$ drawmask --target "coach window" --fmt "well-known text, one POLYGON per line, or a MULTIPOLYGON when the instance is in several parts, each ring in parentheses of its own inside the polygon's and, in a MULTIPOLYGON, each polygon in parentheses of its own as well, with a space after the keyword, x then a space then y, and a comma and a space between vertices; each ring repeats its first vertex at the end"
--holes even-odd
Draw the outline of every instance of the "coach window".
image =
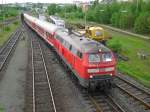
POLYGON ((52 38, 53 38, 52 34, 50 33, 49 32, 49 37, 52 38))
POLYGON ((59 39, 59 41, 63 44, 64 41, 62 37, 58 35, 59 39))
POLYGON ((49 37, 49 33, 47 32, 46 31, 46 36, 49 37))
POLYGON ((56 35, 56 38, 59 42, 60 40, 60 39, 59 35, 56 35))
POLYGON ((82 53, 79 51, 77 51, 77 56, 82 59, 82 53))
POLYGON ((70 52, 72 49, 72 45, 70 45, 69 48, 70 52))
POLYGON ((67 42, 65 42, 65 46, 69 51, 70 44, 67 42))
POLYGON ((63 45, 64 40, 59 36, 60 37, 60 41, 63 45))
POLYGON ((75 55, 77 55, 77 49, 76 48, 72 46, 71 52, 75 55))

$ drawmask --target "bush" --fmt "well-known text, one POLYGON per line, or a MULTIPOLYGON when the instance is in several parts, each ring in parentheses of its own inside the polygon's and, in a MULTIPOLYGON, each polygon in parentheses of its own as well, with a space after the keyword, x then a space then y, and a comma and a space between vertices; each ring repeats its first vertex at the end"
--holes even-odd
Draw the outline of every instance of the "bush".
POLYGON ((116 53, 121 53, 122 49, 122 44, 118 41, 116 41, 110 45, 108 46, 116 53))
POLYGON ((8 32, 9 31, 11 30, 10 27, 7 26, 3 29, 8 32))
POLYGON ((16 21, 12 24, 17 25, 18 25, 18 21, 16 21))
POLYGON ((92 21, 94 21, 94 18, 93 11, 89 10, 88 12, 87 10, 86 17, 87 15, 87 20, 92 21))
POLYGON ((134 14, 133 14, 130 12, 124 12, 126 13, 121 13, 120 18, 119 25, 120 23, 119 27, 120 25, 120 28, 126 29, 130 28, 129 29, 133 27, 134 25, 134 21, 135 19, 134 14))
POLYGON ((48 6, 48 14, 50 15, 54 15, 56 12, 56 4, 52 4, 48 6))
POLYGON ((111 18, 111 22, 113 26, 118 27, 119 27, 119 20, 120 16, 119 13, 113 13, 112 17, 111 18))
POLYGON ((150 26, 149 28, 150 22, 149 18, 150 20, 150 16, 149 12, 147 12, 140 14, 140 15, 136 20, 134 26, 134 28, 135 32, 144 34, 145 33, 149 33, 150 31, 150 26))

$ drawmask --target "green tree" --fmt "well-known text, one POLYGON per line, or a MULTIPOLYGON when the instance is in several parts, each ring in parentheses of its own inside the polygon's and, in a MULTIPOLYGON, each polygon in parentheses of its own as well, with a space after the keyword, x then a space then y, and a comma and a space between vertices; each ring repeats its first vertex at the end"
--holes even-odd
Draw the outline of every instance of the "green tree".
POLYGON ((93 11, 92 10, 88 10, 86 14, 87 18, 87 20, 91 21, 95 21, 93 11))
POLYGON ((149 22, 150 14, 149 12, 143 12, 145 13, 141 13, 140 15, 136 20, 134 26, 134 30, 138 33, 143 33, 141 34, 148 33, 150 32, 149 22))
POLYGON ((119 26, 121 27, 119 28, 127 29, 132 28, 134 26, 134 22, 135 18, 134 14, 131 14, 133 13, 126 11, 128 12, 123 12, 125 13, 121 12, 119 24, 121 24, 119 26))
POLYGON ((113 13, 111 18, 111 22, 113 26, 118 27, 119 27, 119 24, 120 14, 116 12, 117 13, 113 13))
POLYGON ((52 4, 48 6, 48 14, 50 15, 54 15, 56 12, 56 4, 52 4))

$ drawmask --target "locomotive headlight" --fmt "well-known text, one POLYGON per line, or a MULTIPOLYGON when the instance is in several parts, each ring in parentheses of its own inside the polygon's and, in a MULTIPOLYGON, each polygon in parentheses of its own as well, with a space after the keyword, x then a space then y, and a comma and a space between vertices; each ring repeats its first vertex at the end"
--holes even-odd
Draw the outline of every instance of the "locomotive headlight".
POLYGON ((114 69, 114 67, 107 67, 109 68, 105 68, 105 72, 113 71, 114 69))
POLYGON ((92 74, 91 76, 90 74, 90 78, 93 78, 92 74))
POLYGON ((95 73, 99 72, 99 68, 95 68, 97 69, 88 69, 87 72, 90 73, 95 73))

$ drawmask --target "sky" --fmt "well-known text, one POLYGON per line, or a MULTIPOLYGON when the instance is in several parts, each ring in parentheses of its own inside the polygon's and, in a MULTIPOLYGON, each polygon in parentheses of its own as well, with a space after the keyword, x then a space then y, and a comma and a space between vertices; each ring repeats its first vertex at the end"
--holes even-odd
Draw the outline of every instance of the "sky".
MULTIPOLYGON (((2 4, 2 2, 5 3, 17 3, 15 2, 20 3, 28 2, 39 3, 73 3, 73 1, 76 1, 74 0, 0 0, 0 4, 2 4)), ((94 0, 75 0, 77 1, 82 1, 85 2, 92 1, 94 0)))

